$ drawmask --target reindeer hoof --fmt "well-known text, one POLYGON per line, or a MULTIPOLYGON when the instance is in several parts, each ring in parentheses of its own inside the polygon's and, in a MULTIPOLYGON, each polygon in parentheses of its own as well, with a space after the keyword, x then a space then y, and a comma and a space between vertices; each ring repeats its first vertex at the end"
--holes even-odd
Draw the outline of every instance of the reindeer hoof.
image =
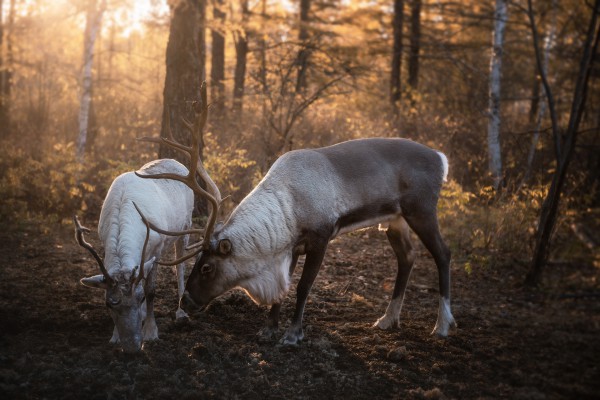
POLYGON ((436 336, 439 338, 446 338, 448 335, 450 328, 455 328, 458 326, 453 318, 452 320, 446 323, 440 324, 436 324, 431 334, 436 336))
POLYGON ((159 338, 158 333, 158 329, 154 320, 150 320, 145 323, 142 329, 142 335, 143 341, 151 341, 158 340, 159 338))
POLYGON ((395 319, 387 318, 384 316, 379 319, 374 323, 372 327, 374 328, 378 328, 384 330, 390 330, 399 328, 400 326, 399 320, 395 319))
POLYGON ((184 311, 180 308, 176 311, 176 320, 177 322, 190 320, 189 319, 189 315, 184 311))
POLYGON ((304 336, 303 332, 301 329, 300 332, 294 332, 288 331, 280 340, 280 344, 284 345, 285 346, 296 346, 303 340, 304 336))

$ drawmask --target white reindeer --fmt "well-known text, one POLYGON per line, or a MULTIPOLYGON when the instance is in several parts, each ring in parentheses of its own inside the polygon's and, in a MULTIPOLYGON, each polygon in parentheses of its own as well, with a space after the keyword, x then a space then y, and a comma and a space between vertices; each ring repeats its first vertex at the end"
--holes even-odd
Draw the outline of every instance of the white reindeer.
MULTIPOLYGON (((138 177, 131 171, 116 178, 109 189, 101 211, 98 228, 99 235, 104 247, 104 261, 82 235, 90 230, 81 226, 78 219, 74 217, 77 242, 93 255, 100 267, 101 274, 81 279, 81 283, 87 287, 104 289, 107 305, 115 325, 110 343, 120 343, 125 352, 135 352, 141 349, 142 341, 158 340, 158 330, 154 316, 154 301, 156 273, 156 261, 175 244, 176 256, 182 255, 188 239, 188 235, 182 235, 178 238, 168 237, 151 231, 141 217, 142 213, 168 229, 183 231, 190 228, 194 199, 193 192, 184 184, 171 180, 145 180, 138 177)), ((187 174, 188 170, 178 162, 168 158, 147 163, 138 171, 142 173, 160 174, 164 173, 187 174)), ((184 288, 184 263, 176 267, 179 294, 180 298, 184 288)), ((178 319, 187 317, 185 311, 178 307, 175 315, 178 319)))
MULTIPOLYGON (((280 305, 288 291, 290 279, 300 255, 307 255, 297 290, 297 300, 293 319, 280 342, 293 345, 303 339, 302 320, 307 297, 323 260, 329 241, 340 234, 378 224, 387 224, 387 236, 397 258, 398 271, 391 301, 384 315, 373 326, 383 329, 397 328, 405 291, 416 255, 410 241, 409 228, 413 230, 433 256, 439 273, 439 302, 438 317, 433 333, 444 338, 455 323, 450 307, 450 252, 439 231, 436 207, 442 184, 448 174, 448 162, 443 154, 413 141, 396 138, 379 138, 354 140, 323 148, 291 151, 278 159, 260 183, 233 211, 223 224, 214 229, 221 196, 198 159, 198 147, 207 112, 205 86, 202 92, 203 107, 196 120, 192 147, 186 147, 165 138, 146 138, 142 140, 164 143, 189 153, 193 163, 211 190, 210 196, 202 190, 191 172, 185 177, 168 174, 159 176, 144 172, 137 174, 146 178, 166 178, 177 179, 189 185, 197 194, 206 196, 213 206, 200 249, 186 257, 192 257, 200 251, 180 302, 181 308, 189 312, 205 308, 212 299, 235 287, 241 287, 256 303, 272 305, 264 334, 270 336, 277 331, 280 305)), ((149 225, 157 230, 157 220, 149 225)))

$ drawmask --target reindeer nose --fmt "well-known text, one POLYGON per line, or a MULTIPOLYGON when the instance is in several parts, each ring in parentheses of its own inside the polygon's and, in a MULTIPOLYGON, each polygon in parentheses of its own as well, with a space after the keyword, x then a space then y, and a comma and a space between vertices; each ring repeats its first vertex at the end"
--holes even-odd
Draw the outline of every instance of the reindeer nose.
POLYGON ((180 300, 179 307, 187 313, 191 313, 198 310, 200 308, 199 307, 191 297, 188 291, 185 291, 180 300))
POLYGON ((124 352, 125 353, 129 354, 133 354, 137 353, 141 351, 142 345, 142 341, 141 336, 137 336, 128 340, 121 340, 121 346, 124 352))

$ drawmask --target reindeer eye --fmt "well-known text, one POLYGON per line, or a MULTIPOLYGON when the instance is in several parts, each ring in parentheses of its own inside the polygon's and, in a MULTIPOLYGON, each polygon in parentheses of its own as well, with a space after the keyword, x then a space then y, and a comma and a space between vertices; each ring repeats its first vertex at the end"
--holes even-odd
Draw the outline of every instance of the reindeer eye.
POLYGON ((105 303, 108 308, 111 308, 116 306, 120 304, 121 300, 119 299, 108 298, 105 303))
POLYGON ((207 274, 211 273, 214 269, 214 266, 210 264, 205 264, 201 267, 200 272, 203 274, 207 274))

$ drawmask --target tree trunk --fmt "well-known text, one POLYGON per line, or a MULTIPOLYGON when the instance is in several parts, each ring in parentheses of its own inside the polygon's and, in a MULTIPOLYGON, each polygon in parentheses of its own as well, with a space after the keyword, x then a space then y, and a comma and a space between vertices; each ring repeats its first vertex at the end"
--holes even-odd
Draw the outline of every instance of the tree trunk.
MULTIPOLYGON (((264 34, 260 34, 262 35, 258 35, 259 39, 258 47, 260 52, 259 57, 260 63, 259 78, 261 83, 263 94, 268 94, 267 71, 266 42, 264 38, 264 34)), ((264 31, 266 27, 266 20, 267 16, 266 9, 266 0, 261 0, 261 22, 263 30, 264 31)), ((262 98, 265 99, 265 97, 262 98)))
POLYGON ((9 115, 8 110, 8 103, 9 99, 5 98, 4 94, 6 82, 5 81, 5 74, 7 69, 4 52, 4 35, 5 31, 4 26, 4 21, 3 14, 4 16, 3 0, 0 0, 0 138, 8 137, 8 127, 9 123, 8 119, 9 115))
POLYGON ((300 9, 299 41, 301 48, 298 54, 297 60, 298 70, 296 84, 296 93, 303 92, 307 85, 306 76, 310 54, 309 43, 309 15, 311 3, 311 0, 300 0, 300 9))
MULTIPOLYGON (((589 79, 595 55, 597 53, 600 40, 600 30, 597 26, 598 17, 600 13, 600 0, 596 0, 592 14, 583 50, 579 73, 574 93, 569 121, 564 137, 564 142, 559 145, 561 150, 549 192, 542 206, 540 218, 536 234, 536 243, 530 271, 527 276, 525 283, 529 286, 535 286, 540 283, 543 269, 547 261, 550 241, 555 226, 558 209, 568 167, 572 157, 578 133, 579 126, 584 110, 587 97, 589 79)), ((536 48, 536 55, 539 65, 541 62, 539 52, 536 48)), ((533 21, 533 15, 530 7, 530 17, 533 21)), ((531 29, 535 29, 534 23, 531 29)))
POLYGON ((222 116, 225 106, 225 86, 224 82, 225 78, 225 37, 222 32, 223 32, 225 21, 225 13, 223 10, 225 6, 223 0, 214 0, 213 15, 214 19, 213 23, 217 25, 212 30, 212 49, 211 72, 211 91, 212 101, 215 105, 215 111, 218 117, 222 116))
POLYGON ((206 73, 206 0, 196 0, 199 14, 198 17, 198 37, 197 52, 199 60, 200 81, 203 82, 207 80, 206 73))
MULTIPOLYGON (((183 0, 173 4, 172 17, 166 53, 166 73, 164 91, 163 116, 160 136, 169 137, 169 129, 175 140, 186 145, 190 145, 191 141, 189 132, 182 122, 182 117, 192 122, 195 116, 194 103, 201 101, 200 93, 203 71, 201 48, 199 41, 201 37, 200 11, 203 0, 183 0)), ((159 151, 159 158, 173 158, 185 164, 188 160, 183 154, 165 145, 161 145, 159 151)), ((202 154, 203 145, 199 150, 202 154)))
POLYGON ((390 97, 391 106, 396 110, 398 109, 400 98, 401 100, 401 77, 402 55, 403 46, 402 42, 403 36, 403 7, 404 3, 403 0, 394 0, 393 34, 393 50, 391 68, 390 97))
POLYGON ((243 99, 245 82, 246 68, 246 64, 248 49, 248 33, 244 26, 247 21, 248 13, 248 0, 241 0, 242 14, 242 25, 244 28, 235 33, 236 62, 234 76, 234 93, 233 91, 234 111, 237 113, 241 113, 243 106, 243 99))
POLYGON ((0 0, 0 137, 8 137, 10 130, 10 122, 11 91, 12 81, 13 55, 12 48, 14 27, 15 5, 15 0, 10 0, 7 24, 2 20, 3 12, 3 1, 0 0))
POLYGON ((419 59, 420 43, 421 38, 420 27, 420 19, 422 0, 412 0, 411 9, 411 25, 410 48, 410 53, 408 70, 409 74, 408 79, 408 83, 412 91, 416 91, 418 86, 419 59))
POLYGON ((106 0, 101 0, 99 7, 96 0, 89 0, 86 15, 86 22, 84 44, 82 83, 82 90, 79 114, 79 134, 77 142, 77 157, 80 162, 83 162, 88 134, 90 114, 90 107, 92 99, 92 72, 94 45, 98 34, 100 30, 102 16, 106 8, 106 0))
POLYGON ((538 78, 539 72, 536 67, 534 70, 534 78, 532 81, 531 91, 532 95, 529 111, 529 121, 532 125, 536 122, 539 111, 541 85, 541 83, 538 78))
POLYGON ((493 182, 493 186, 497 191, 500 187, 502 178, 502 165, 500 139, 500 127, 501 123, 500 112, 501 74, 504 35, 508 14, 506 0, 496 0, 495 21, 495 25, 493 37, 493 50, 490 63, 489 105, 488 140, 488 149, 489 171, 492 177, 493 182))
MULTIPOLYGON (((542 87, 539 82, 536 75, 535 86, 538 91, 534 97, 541 100, 536 101, 537 115, 535 121, 535 127, 527 159, 526 168, 521 186, 529 180, 537 147, 539 141, 541 125, 546 113, 547 107, 547 102, 543 100, 542 95, 540 91, 542 87)), ((550 52, 553 45, 556 29, 557 0, 553 0, 552 3, 553 9, 552 22, 545 40, 544 47, 544 59, 541 72, 547 76, 548 72, 550 56, 550 52)), ((532 118, 533 106, 533 100, 532 103, 532 110, 530 110, 530 119, 532 118)))

